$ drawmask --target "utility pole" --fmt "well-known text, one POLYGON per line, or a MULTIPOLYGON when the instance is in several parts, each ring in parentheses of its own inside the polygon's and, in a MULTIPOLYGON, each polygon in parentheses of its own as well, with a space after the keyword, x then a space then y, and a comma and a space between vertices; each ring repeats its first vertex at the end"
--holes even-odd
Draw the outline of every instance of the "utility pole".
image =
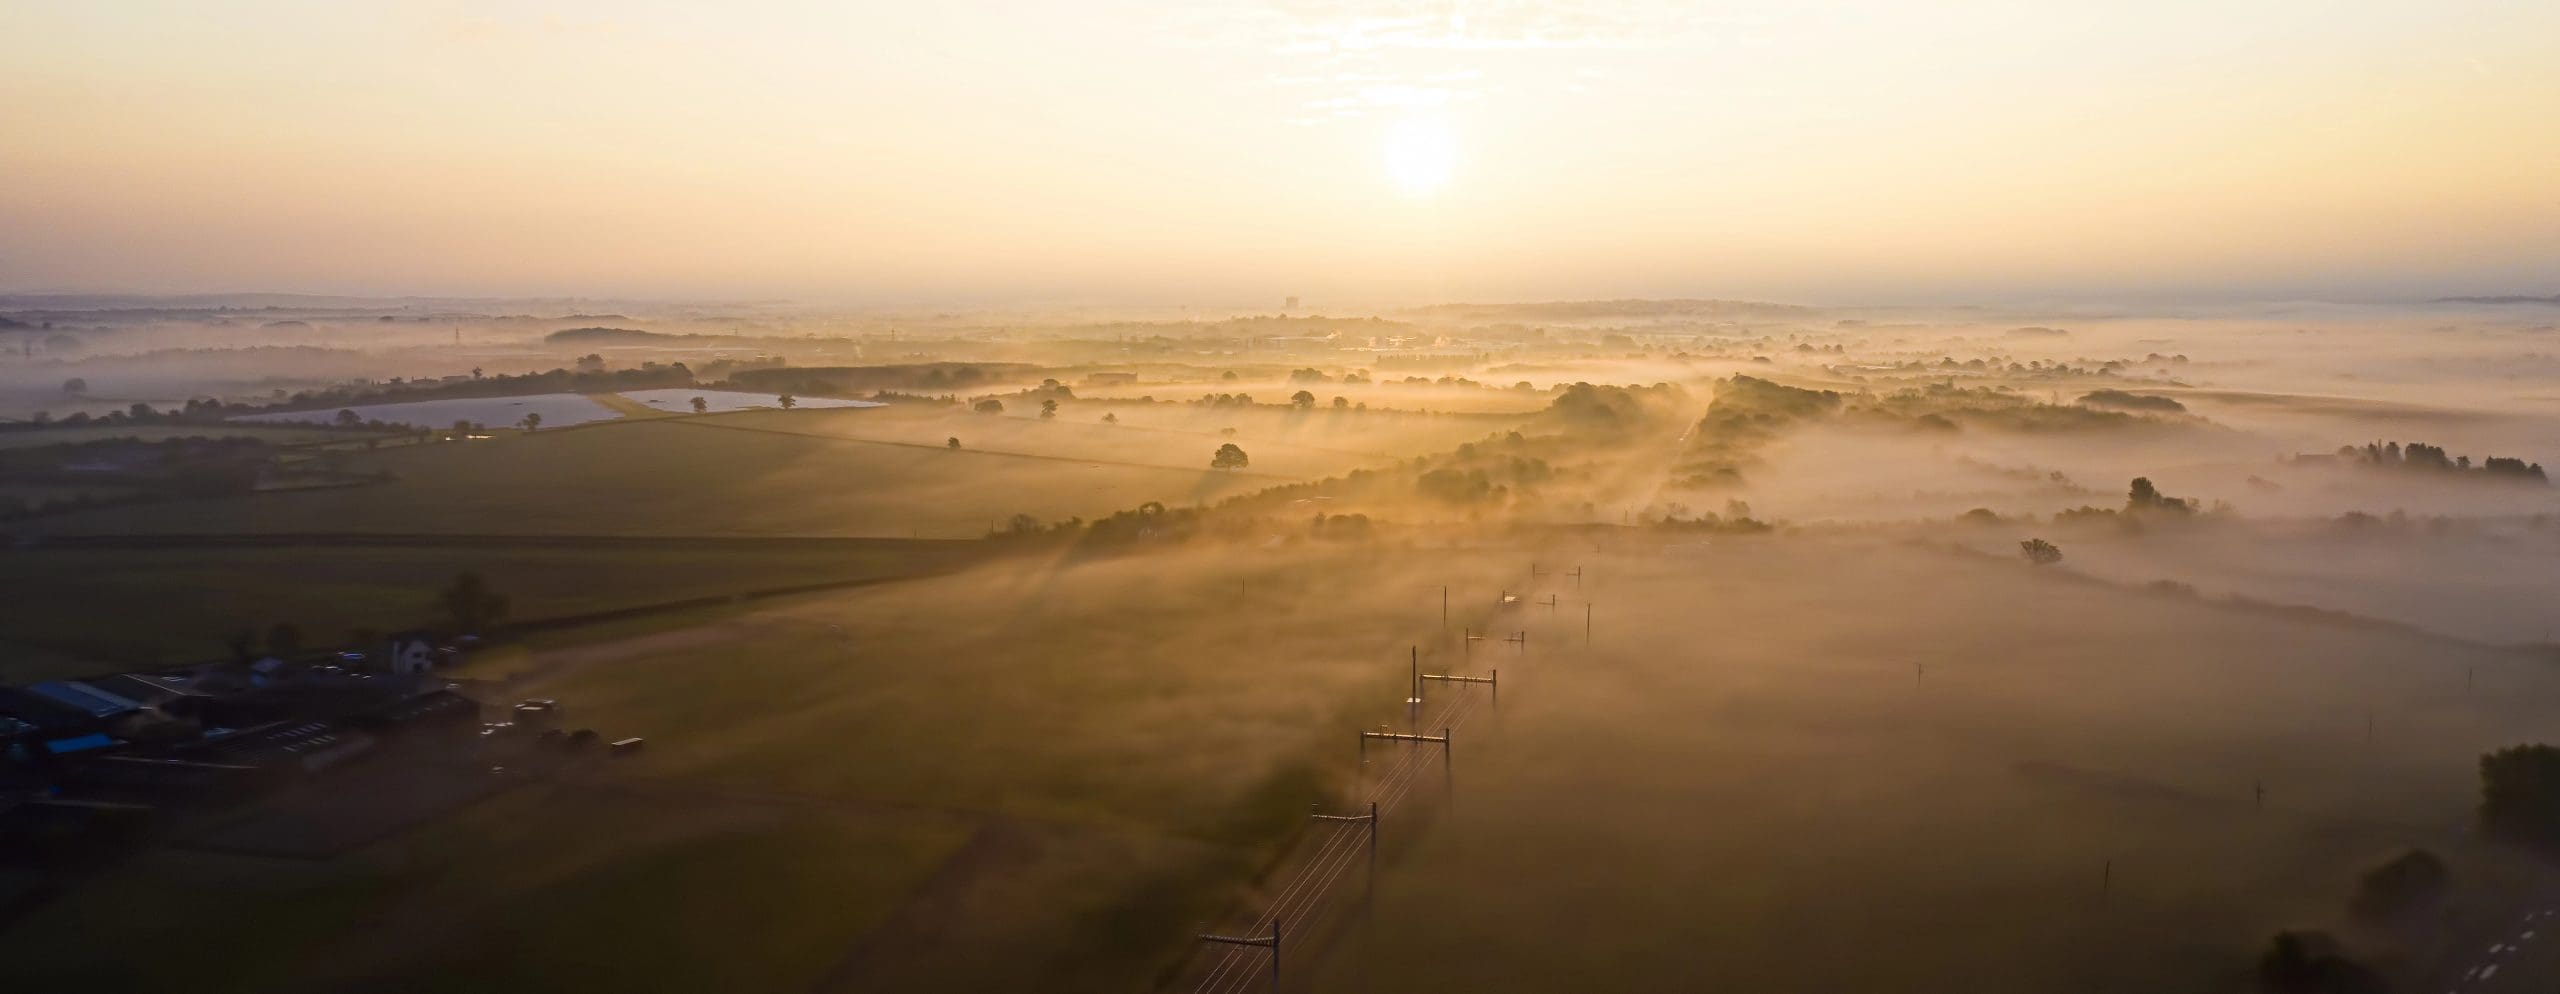
POLYGON ((1204 933, 1198 935, 1199 940, 1212 943, 1248 946, 1262 946, 1270 949, 1270 971, 1271 989, 1277 991, 1279 984, 1280 974, 1281 928, 1276 914, 1272 921, 1270 935, 1261 937, 1227 936, 1204 933))

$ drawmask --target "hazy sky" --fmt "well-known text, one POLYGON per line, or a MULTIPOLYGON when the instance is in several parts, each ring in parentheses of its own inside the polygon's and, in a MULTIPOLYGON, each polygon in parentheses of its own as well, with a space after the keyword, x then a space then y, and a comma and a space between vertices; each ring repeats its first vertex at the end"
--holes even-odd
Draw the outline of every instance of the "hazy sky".
POLYGON ((2179 295, 2341 297, 2560 289, 2560 4, 2251 0, 1627 3, 1086 2, 588 3, 8 0, 0 5, 0 289, 739 296, 886 302, 1065 300, 1200 304, 1684 295, 1851 301, 2179 295))

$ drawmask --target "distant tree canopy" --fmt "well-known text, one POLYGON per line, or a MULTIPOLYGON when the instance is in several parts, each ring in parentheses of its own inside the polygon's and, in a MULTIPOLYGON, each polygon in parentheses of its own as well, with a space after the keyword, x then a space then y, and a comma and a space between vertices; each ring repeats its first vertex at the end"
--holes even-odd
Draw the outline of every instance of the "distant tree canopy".
POLYGON ((1237 445, 1230 442, 1221 445, 1216 451, 1211 462, 1212 468, 1225 469, 1240 469, 1249 466, 1249 455, 1237 445))
POLYGON ((953 437, 948 437, 946 441, 946 447, 951 450, 957 450, 962 448, 961 441, 955 436, 953 437))
POLYGON ((476 572, 459 573, 437 597, 438 606, 459 632, 478 633, 505 618, 510 606, 509 598, 492 590, 482 576, 476 572))
POLYGON ((2060 562, 2064 555, 2058 547, 2040 537, 2020 542, 2022 557, 2031 564, 2042 566, 2060 562))
POLYGON ((2286 931, 2277 933, 2258 963, 2257 978, 2260 988, 2270 994, 2380 994, 2383 987, 2371 971, 2345 958, 2332 938, 2323 933, 2286 931))
POLYGON ((2162 413, 2184 413, 2187 407, 2175 399, 2163 396, 2138 394, 2116 389, 2101 389, 2085 394, 2078 399, 2078 403, 2085 406, 2162 413))
POLYGON ((2356 465, 2387 469, 2400 469, 2452 474, 2476 473, 2489 478, 2547 483, 2548 477, 2542 466, 2520 458, 2489 456, 2476 468, 2469 456, 2451 456, 2442 448, 2417 441, 2403 445, 2395 441, 2341 447, 2337 454, 2340 459, 2356 465))
POLYGON ((62 390, 67 394, 77 395, 86 393, 89 388, 88 382, 83 377, 73 377, 63 381, 62 390))
POLYGON ((1312 409, 1316 403, 1317 399, 1313 393, 1304 389, 1294 392, 1291 398, 1292 405, 1300 410, 1312 409))
POLYGON ((520 422, 526 431, 531 432, 538 430, 543 420, 539 412, 528 412, 520 422))
POLYGON ((787 410, 793 409, 796 405, 797 401, 795 395, 785 392, 777 395, 777 402, 782 409, 787 410))
POLYGON ((1041 419, 1055 419, 1059 406, 1058 401, 1054 399, 1046 399, 1041 402, 1040 415, 1041 419))
POLYGON ((689 404, 696 415, 707 413, 708 403, 706 398, 699 396, 695 396, 690 399, 689 404))
POLYGON ((978 413, 989 414, 1002 414, 1005 408, 1000 400, 993 398, 984 398, 974 403, 971 408, 978 413))
POLYGON ((2125 510, 2135 513, 2154 512, 2163 512, 2171 514, 2188 514, 2196 510, 2192 500, 2164 496, 2147 477, 2137 477, 2131 481, 2125 510))
POLYGON ((2560 848, 2560 747, 2544 744, 2527 744, 2483 754, 2479 763, 2481 794, 2479 817, 2484 831, 2513 841, 2543 847, 2560 848))
POLYGON ((2436 906, 2450 890, 2451 873, 2443 860, 2427 850, 2412 849, 2364 874, 2349 905, 2350 914, 2359 919, 2370 922, 2385 922, 2405 918, 2436 906))

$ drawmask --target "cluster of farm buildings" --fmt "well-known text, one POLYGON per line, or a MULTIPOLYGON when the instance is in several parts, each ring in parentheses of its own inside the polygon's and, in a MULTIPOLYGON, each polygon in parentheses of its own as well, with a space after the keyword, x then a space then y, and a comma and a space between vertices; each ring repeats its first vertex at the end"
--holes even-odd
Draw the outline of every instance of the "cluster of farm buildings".
POLYGON ((166 813, 245 800, 370 753, 399 739, 430 736, 471 737, 480 727, 481 706, 436 673, 463 651, 419 633, 404 633, 369 650, 291 659, 272 657, 0 688, 0 839, 92 834, 90 830, 149 823, 166 813))

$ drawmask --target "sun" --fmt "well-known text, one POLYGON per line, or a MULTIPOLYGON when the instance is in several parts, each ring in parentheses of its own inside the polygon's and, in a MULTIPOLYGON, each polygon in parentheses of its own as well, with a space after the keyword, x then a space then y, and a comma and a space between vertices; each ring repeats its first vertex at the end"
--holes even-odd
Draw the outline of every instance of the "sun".
POLYGON ((1389 127, 1383 140, 1383 160, 1389 176, 1399 191, 1410 197, 1428 198, 1447 186, 1455 167, 1458 152, 1456 139, 1446 121, 1434 118, 1415 118, 1398 121, 1389 127))

